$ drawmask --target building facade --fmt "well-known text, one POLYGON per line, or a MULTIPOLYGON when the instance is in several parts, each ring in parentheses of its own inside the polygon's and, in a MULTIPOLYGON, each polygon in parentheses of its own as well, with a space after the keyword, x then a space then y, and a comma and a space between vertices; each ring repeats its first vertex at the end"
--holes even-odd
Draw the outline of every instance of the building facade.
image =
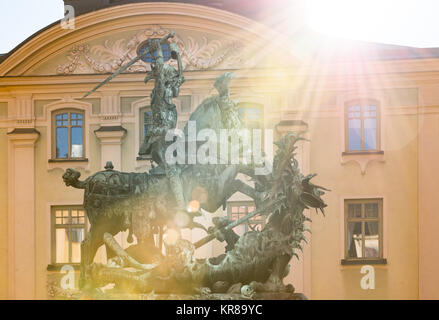
MULTIPOLYGON (((312 234, 299 260, 293 260, 287 281, 311 299, 439 299, 439 235, 436 231, 439 226, 435 197, 438 185, 439 125, 439 55, 436 49, 419 49, 373 44, 334 42, 309 36, 312 46, 307 45, 303 35, 295 38, 257 21, 230 11, 188 3, 126 1, 121 4, 80 11, 71 30, 61 23, 55 23, 28 39, 14 50, 0 58, 0 299, 45 299, 55 296, 63 265, 78 266, 81 242, 87 229, 87 222, 82 205, 83 191, 65 187, 61 177, 65 169, 73 168, 80 171, 83 178, 103 169, 107 161, 112 161, 116 171, 141 172, 150 169, 149 161, 137 156, 138 150, 150 120, 149 99, 153 85, 142 82, 149 65, 139 62, 85 99, 81 97, 135 56, 138 45, 149 37, 161 37, 174 29, 182 56, 186 80, 175 103, 179 114, 179 127, 183 127, 190 115, 203 99, 215 93, 214 80, 226 70, 237 74, 231 85, 232 99, 238 99, 245 123, 250 125, 273 130, 275 138, 289 131, 302 131, 311 142, 301 142, 298 157, 303 174, 318 173, 317 183, 332 190, 324 197, 327 204, 326 217, 310 211, 312 234)), ((235 194, 224 211, 215 213, 236 218, 253 210, 253 205, 244 195, 235 194)), ((201 258, 222 253, 225 245, 215 241, 196 252, 201 258)), ((184 236, 194 241, 203 237, 204 233, 186 231, 184 236)), ((120 234, 117 239, 126 247, 126 234, 120 234)), ((212 218, 207 215, 200 222, 209 226, 212 218)), ((102 247, 96 259, 106 260, 102 247)), ((263 225, 264 221, 252 221, 263 225)))

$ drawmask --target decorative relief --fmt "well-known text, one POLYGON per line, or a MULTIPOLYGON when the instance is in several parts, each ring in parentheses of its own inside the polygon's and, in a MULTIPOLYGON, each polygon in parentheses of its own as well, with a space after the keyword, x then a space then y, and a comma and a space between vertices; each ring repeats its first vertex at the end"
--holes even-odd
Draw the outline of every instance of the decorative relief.
MULTIPOLYGON (((130 39, 119 39, 115 41, 106 40, 103 45, 78 44, 69 51, 66 58, 68 62, 57 66, 56 73, 60 74, 103 73, 112 73, 136 57, 136 50, 139 44, 149 38, 160 38, 169 33, 169 30, 158 26, 154 26, 136 34, 130 39)), ((183 66, 185 70, 203 70, 215 68, 226 68, 241 67, 249 62, 244 63, 242 57, 242 46, 237 42, 217 39, 211 40, 204 36, 200 40, 190 36, 183 37, 177 34, 170 41, 177 43, 179 47, 181 54, 183 66)), ((127 68, 127 72, 145 72, 150 70, 150 65, 140 61, 127 68)), ((172 64, 177 63, 171 59, 168 63, 172 64)))
POLYGON ((384 153, 359 154, 351 153, 353 154, 343 154, 341 158, 341 164, 343 165, 350 162, 355 162, 359 165, 361 172, 362 175, 365 175, 368 164, 374 161, 380 162, 383 163, 385 162, 385 157, 384 153))

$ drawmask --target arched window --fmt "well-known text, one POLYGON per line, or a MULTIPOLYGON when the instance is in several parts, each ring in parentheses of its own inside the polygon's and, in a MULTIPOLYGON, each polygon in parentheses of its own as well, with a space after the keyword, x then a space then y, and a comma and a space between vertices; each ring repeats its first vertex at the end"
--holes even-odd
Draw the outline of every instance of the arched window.
POLYGON ((52 124, 53 122, 52 143, 52 157, 55 159, 81 159, 85 157, 84 152, 84 113, 82 110, 72 109, 64 109, 53 112, 52 124))
POLYGON ((356 101, 352 101, 346 104, 345 113, 345 123, 346 151, 349 152, 374 151, 380 151, 380 128, 379 103, 374 100, 358 100, 356 101))
MULTIPOLYGON (((171 57, 171 52, 170 47, 168 43, 163 43, 161 46, 162 51, 163 55, 163 60, 164 62, 168 61, 171 57)), ((149 42, 145 41, 139 45, 137 52, 138 56, 142 54, 149 49, 147 44, 149 42)), ((154 63, 156 56, 155 58, 156 53, 155 52, 153 57, 151 54, 152 53, 148 53, 140 59, 143 61, 149 63, 154 63)))

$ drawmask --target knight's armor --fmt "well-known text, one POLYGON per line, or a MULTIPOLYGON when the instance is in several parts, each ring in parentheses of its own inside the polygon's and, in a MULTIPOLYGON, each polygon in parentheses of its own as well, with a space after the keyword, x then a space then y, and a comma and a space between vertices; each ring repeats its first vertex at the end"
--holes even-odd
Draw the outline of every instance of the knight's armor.
POLYGON ((178 96, 180 87, 184 81, 182 69, 181 59, 176 45, 171 45, 172 56, 177 59, 178 65, 178 71, 168 64, 164 64, 162 47, 161 46, 168 38, 173 36, 173 33, 162 39, 148 39, 147 44, 153 58, 152 69, 147 75, 145 79, 145 83, 151 79, 155 80, 154 88, 151 94, 151 108, 153 121, 151 130, 149 130, 139 151, 139 155, 151 155, 153 160, 158 164, 160 169, 165 173, 169 180, 170 186, 174 194, 178 209, 185 210, 186 205, 183 193, 179 172, 175 165, 171 165, 166 162, 165 157, 166 149, 170 143, 165 141, 165 137, 168 130, 176 129, 177 121, 177 111, 172 99, 178 96))

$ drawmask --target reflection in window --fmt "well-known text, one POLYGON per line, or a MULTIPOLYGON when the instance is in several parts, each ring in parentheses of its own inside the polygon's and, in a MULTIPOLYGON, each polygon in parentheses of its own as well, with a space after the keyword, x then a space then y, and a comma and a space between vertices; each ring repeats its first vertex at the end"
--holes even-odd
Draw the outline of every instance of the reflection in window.
MULTIPOLYGON (((255 210, 255 206, 253 202, 249 201, 243 202, 229 202, 227 205, 227 211, 229 219, 233 220, 237 220, 247 215, 255 210)), ((237 226, 233 229, 235 233, 239 235, 239 236, 243 235, 246 231, 256 230, 261 231, 265 224, 265 217, 258 215, 246 221, 242 224, 237 226)))
POLYGON ((55 114, 55 158, 58 159, 83 158, 84 156, 83 152, 84 138, 83 132, 84 128, 83 117, 83 112, 61 111, 55 114))
MULTIPOLYGON (((163 62, 168 61, 171 57, 171 52, 170 47, 168 43, 164 43, 161 45, 163 56, 163 62)), ((142 56, 142 60, 148 63, 155 63, 155 59, 157 55, 158 54, 155 50, 152 56, 151 53, 147 53, 143 58, 142 56)), ((149 50, 148 45, 142 45, 141 43, 139 52, 137 52, 139 55, 144 53, 145 51, 149 50)))
POLYGON ((85 235, 85 211, 80 207, 75 206, 69 207, 52 207, 52 263, 60 264, 65 263, 80 263, 81 258, 80 247, 85 235))
POLYGON ((147 107, 145 108, 140 109, 140 116, 141 122, 140 129, 141 127, 140 138, 140 144, 142 144, 144 140, 144 138, 151 129, 153 124, 153 120, 151 108, 147 107))
POLYGON ((346 229, 346 259, 357 259, 378 258, 382 258, 382 234, 381 230, 382 226, 382 199, 369 199, 365 200, 345 200, 346 229))
POLYGON ((239 103, 238 108, 239 114, 243 124, 243 127, 249 129, 263 129, 264 125, 263 118, 263 106, 259 104, 253 103, 239 103))
POLYGON ((379 120, 377 103, 369 102, 364 103, 358 102, 360 103, 351 103, 346 109, 346 123, 347 131, 346 142, 347 151, 356 151, 379 150, 379 120))

